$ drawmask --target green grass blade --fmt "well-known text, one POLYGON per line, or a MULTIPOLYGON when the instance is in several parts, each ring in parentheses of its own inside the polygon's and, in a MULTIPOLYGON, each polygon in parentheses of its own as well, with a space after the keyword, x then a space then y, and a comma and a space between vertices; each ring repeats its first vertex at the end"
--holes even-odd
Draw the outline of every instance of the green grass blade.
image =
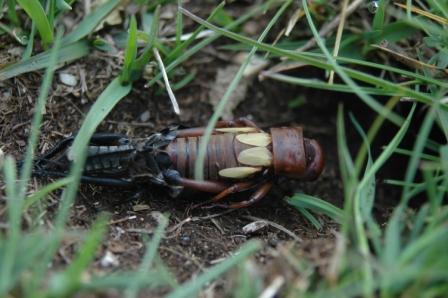
POLYGON ((132 16, 130 21, 129 30, 126 49, 125 51, 123 67, 120 78, 122 84, 126 84, 130 83, 131 71, 136 58, 137 50, 137 24, 135 16, 132 16))
POLYGON ((44 110, 52 82, 60 48, 60 40, 63 32, 59 32, 55 43, 52 50, 51 50, 48 62, 48 66, 39 91, 39 95, 35 104, 35 110, 31 124, 31 131, 29 136, 23 164, 22 163, 19 187, 19 198, 24 199, 26 194, 27 184, 30 179, 34 154, 40 134, 40 126, 43 118, 42 111, 44 110))
POLYGON ((3 174, 5 181, 6 187, 8 219, 9 224, 8 237, 7 241, 4 245, 4 250, 2 253, 2 261, 0 269, 0 294, 1 296, 5 295, 12 286, 12 271, 16 258, 16 250, 20 236, 20 225, 21 221, 20 202, 17 196, 18 190, 16 182, 17 180, 17 172, 16 165, 12 157, 7 156, 4 162, 3 169, 3 174))
POLYGON ((366 187, 370 180, 375 174, 383 165, 390 157, 399 145, 406 133, 408 129, 411 122, 412 117, 417 106, 414 104, 408 116, 402 126, 394 137, 389 143, 374 163, 364 176, 359 185, 359 189, 366 187))
POLYGON ((178 0, 177 3, 178 8, 176 14, 176 48, 181 42, 181 38, 183 31, 183 16, 179 8, 183 7, 182 6, 182 0, 178 0))
MULTIPOLYGON (((277 73, 264 72, 261 76, 284 82, 298 85, 306 87, 332 91, 350 93, 354 93, 353 89, 346 85, 342 84, 329 84, 320 80, 316 79, 309 79, 294 77, 277 73)), ((371 95, 390 96, 394 95, 399 96, 401 95, 395 91, 384 90, 380 88, 368 87, 358 87, 364 92, 371 95)), ((401 96, 405 96, 402 93, 401 96)))
MULTIPOLYGON (((204 28, 204 26, 200 25, 187 40, 183 42, 176 46, 176 48, 170 52, 166 59, 167 61, 171 61, 178 57, 181 52, 186 48, 193 42, 194 42, 196 38, 199 34, 204 28)), ((217 6, 212 11, 207 19, 207 21, 212 21, 220 10, 224 7, 225 3, 224 1, 217 6)), ((181 8, 177 11, 182 13, 182 8, 183 7, 179 6, 181 8)))
POLYGON ((89 264, 94 260, 96 251, 101 244, 107 225, 107 217, 103 215, 97 219, 90 229, 84 242, 80 247, 75 258, 63 272, 56 275, 50 280, 49 285, 50 297, 67 297, 73 295, 81 286, 83 275, 89 264))
POLYGON ((0 286, 0 293, 6 290, 9 285, 9 277, 15 260, 21 232, 21 215, 28 182, 30 177, 34 153, 39 135, 42 118, 42 112, 46 101, 53 76, 60 44, 61 33, 59 33, 49 57, 49 65, 43 79, 38 98, 35 105, 35 112, 32 120, 30 136, 29 137, 24 161, 21 167, 20 180, 16 183, 15 164, 11 165, 11 159, 7 158, 5 166, 5 179, 7 180, 8 208, 8 212, 10 228, 10 233, 6 248, 6 261, 1 271, 0 279, 5 283, 0 286), (10 181, 14 178, 14 182, 10 181))
POLYGON ((401 117, 392 114, 385 111, 382 105, 377 102, 377 101, 367 94, 363 92, 349 76, 345 71, 336 61, 333 56, 328 50, 324 44, 315 27, 310 13, 308 8, 308 4, 306 0, 302 0, 303 7, 309 26, 320 49, 324 54, 328 60, 328 62, 332 67, 334 71, 349 87, 353 89, 357 96, 361 99, 370 107, 378 113, 388 119, 395 124, 401 125, 402 121, 401 117))
POLYGON ((385 9, 389 1, 387 0, 380 0, 378 4, 379 6, 376 12, 373 20, 372 29, 374 31, 378 31, 378 33, 381 33, 383 29, 385 20, 385 9))
POLYGON ((22 61, 24 61, 30 58, 32 54, 34 44, 34 40, 36 32, 36 27, 34 21, 31 26, 31 31, 29 35, 27 45, 25 50, 22 56, 22 61))
MULTIPOLYGON (((152 239, 146 243, 147 249, 142 261, 141 262, 138 273, 139 279, 143 279, 148 275, 149 271, 152 266, 154 259, 156 256, 159 245, 164 235, 164 232, 169 222, 167 218, 163 216, 161 219, 152 239)), ((128 289, 126 293, 126 298, 132 298, 137 296, 138 284, 131 282, 128 289)))
POLYGON ((221 263, 214 266, 199 276, 181 286, 165 297, 170 298, 192 297, 196 296, 200 289, 210 282, 217 278, 232 268, 241 263, 258 250, 260 249, 260 243, 257 241, 249 241, 240 249, 234 254, 221 263))
MULTIPOLYGON (((417 139, 414 146, 413 150, 413 154, 408 164, 405 177, 405 182, 408 183, 413 182, 421 157, 425 144, 427 140, 435 119, 436 115, 437 106, 433 106, 427 113, 419 132, 417 135, 417 139)), ((401 200, 402 200, 401 204, 406 204, 411 197, 409 187, 405 184, 402 194, 401 200)))
POLYGON ((101 94, 89 111, 74 141, 70 152, 73 162, 69 175, 73 180, 67 186, 62 195, 61 201, 55 221, 55 226, 54 231, 51 235, 51 241, 49 241, 48 248, 40 263, 38 263, 33 273, 34 279, 27 284, 27 293, 34 293, 44 277, 44 273, 49 263, 57 251, 65 224, 71 207, 75 197, 83 170, 86 158, 86 148, 93 134, 100 123, 110 112, 117 103, 130 92, 132 85, 121 85, 119 78, 115 78, 106 88, 101 94))
POLYGON ((71 182, 73 180, 72 179, 68 177, 66 178, 60 179, 44 186, 44 187, 34 192, 27 197, 24 204, 23 209, 26 210, 36 203, 41 200, 50 193, 65 186, 71 182))
POLYGON ((157 6, 154 14, 149 33, 147 42, 143 50, 141 55, 137 58, 134 64, 132 71, 133 72, 132 77, 136 76, 140 76, 144 68, 149 61, 152 55, 154 46, 156 41, 159 29, 160 13, 160 6, 157 6))
MULTIPOLYGON (((208 45, 217 39, 222 35, 217 33, 201 41, 197 44, 178 57, 166 67, 167 74, 190 57, 196 53, 201 49, 208 45)), ((226 28, 230 30, 238 26, 257 14, 261 12, 268 7, 269 2, 259 6, 245 14, 228 26, 226 28)), ((156 76, 147 83, 147 86, 153 86, 156 82, 162 78, 162 73, 158 73, 156 76)), ((185 9, 181 8, 181 12, 185 13, 185 9)), ((188 40, 184 43, 181 44, 185 45, 188 41, 188 40)), ((218 8, 213 11, 219 11, 218 8)))
MULTIPOLYGON (((237 73, 226 90, 215 109, 215 111, 209 120, 198 148, 198 155, 196 161, 195 160, 194 176, 196 180, 204 180, 204 174, 203 172, 207 147, 210 137, 215 126, 225 107, 230 99, 233 92, 236 88, 244 73, 244 71, 257 51, 257 47, 253 47, 248 55, 240 67, 237 73)), ((276 22, 290 4, 293 1, 288 0, 279 9, 263 31, 258 40, 258 42, 262 42, 276 22)))
POLYGON ((118 0, 107 0, 104 4, 97 8, 91 13, 85 17, 77 27, 63 38, 62 43, 63 45, 67 45, 74 42, 78 41, 85 37, 89 34, 93 32, 93 31, 104 18, 117 6, 120 1, 118 0))
POLYGON ((301 207, 295 206, 296 208, 305 218, 307 220, 316 228, 314 229, 320 230, 322 229, 322 225, 316 217, 310 212, 306 209, 301 207))
MULTIPOLYGON (((347 200, 347 198, 352 198, 353 188, 356 183, 356 171, 354 166, 353 161, 346 143, 347 138, 346 137, 345 130, 343 106, 341 103, 338 107, 337 122, 337 129, 338 151, 338 157, 341 176, 344 187, 345 199, 345 203, 351 205, 350 200, 347 200)), ((351 207, 345 205, 344 210, 351 212, 351 207)))
MULTIPOLYGON (((6 80, 17 76, 22 74, 34 71, 48 67, 50 59, 51 53, 50 51, 45 51, 26 60, 23 60, 13 64, 0 69, 0 81, 6 80)), ((87 55, 89 52, 89 46, 87 41, 80 41, 75 43, 61 47, 58 54, 57 63, 58 65, 75 60, 87 55)))
MULTIPOLYGON (((286 57, 294 61, 302 62, 326 70, 331 70, 334 68, 323 59, 316 57, 322 57, 322 55, 311 55, 308 53, 298 53, 295 51, 284 50, 264 43, 261 43, 251 39, 218 27, 209 23, 187 11, 183 10, 183 13, 199 23, 210 29, 227 37, 248 45, 256 47, 262 50, 281 57, 286 57)), ((407 96, 425 104, 431 104, 434 102, 434 98, 424 93, 415 91, 400 85, 363 72, 344 67, 341 67, 346 74, 355 79, 374 85, 383 86, 383 88, 391 91, 402 92, 407 96)), ((385 118, 390 120, 392 117, 394 123, 400 126, 404 119, 395 113, 391 112, 390 116, 385 118)), ((375 101, 374 106, 379 109, 382 110, 382 105, 375 101)), ((443 104, 444 108, 448 108, 448 104, 443 104)), ((408 72, 409 75, 415 75, 410 72, 408 72)), ((345 58, 336 58, 342 60, 345 58)), ((423 79, 426 77, 422 76, 420 77, 423 79)), ((384 111, 383 114, 387 112, 388 111, 384 111)))
POLYGON ((288 203, 296 207, 308 209, 318 213, 321 213, 326 215, 337 222, 341 222, 343 218, 343 210, 319 198, 304 194, 295 194, 295 195, 287 199, 288 203))
MULTIPOLYGON (((375 198, 375 190, 376 186, 375 177, 375 173, 369 177, 367 182, 365 183, 364 188, 359 189, 359 205, 360 210, 363 221, 371 217, 371 213, 373 206, 375 198)), ((366 174, 371 168, 373 163, 371 154, 370 149, 370 145, 368 141, 367 137, 364 131, 359 123, 350 112, 349 116, 356 129, 360 135, 363 141, 364 145, 367 148, 368 156, 367 164, 365 170, 366 174)), ((357 175, 361 172, 361 168, 355 168, 357 175)))
POLYGON ((38 0, 16 0, 19 4, 25 11, 33 21, 35 24, 44 45, 47 46, 52 43, 54 38, 53 33, 53 28, 50 24, 45 12, 42 6, 38 0))
POLYGON ((7 0, 8 11, 7 9, 8 18, 11 22, 14 25, 18 27, 20 26, 20 21, 17 14, 16 7, 16 0, 7 0))

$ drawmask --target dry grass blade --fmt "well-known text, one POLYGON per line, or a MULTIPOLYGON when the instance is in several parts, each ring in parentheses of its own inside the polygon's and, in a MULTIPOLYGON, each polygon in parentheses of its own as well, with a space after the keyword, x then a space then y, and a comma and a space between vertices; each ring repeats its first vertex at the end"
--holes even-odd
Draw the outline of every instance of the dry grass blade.
POLYGON ((372 44, 371 46, 385 52, 391 56, 396 60, 411 68, 416 69, 428 69, 434 72, 434 75, 438 75, 447 74, 446 70, 440 68, 434 65, 429 64, 425 63, 413 58, 409 57, 404 54, 397 51, 386 46, 372 44))
MULTIPOLYGON (((339 13, 339 15, 326 25, 319 31, 319 37, 323 37, 327 35, 335 29, 339 23, 342 16, 339 13)), ((365 3, 365 0, 357 0, 350 4, 347 8, 346 13, 346 17, 350 15, 352 13, 357 9, 359 5, 365 3)), ((315 38, 311 38, 306 44, 296 50, 300 52, 306 51, 313 47, 316 43, 316 42, 315 38)))
POLYGON ((163 78, 165 82, 165 86, 172 104, 174 112, 178 115, 180 114, 180 111, 178 103, 174 94, 171 88, 166 71, 163 62, 157 49, 158 48, 153 48, 154 55, 158 63, 163 76, 163 78))
MULTIPOLYGON (((333 56, 336 57, 338 56, 341 40, 347 14, 347 12, 348 0, 344 0, 342 7, 340 20, 337 32, 336 39, 333 52, 333 56)), ((334 78, 334 71, 333 69, 330 73, 329 80, 329 85, 333 84, 334 78)))
MULTIPOLYGON (((412 12, 416 13, 438 22, 442 24, 443 25, 448 25, 448 19, 445 18, 431 13, 418 8, 414 6, 411 6, 410 9, 412 12)), ((394 4, 397 6, 401 7, 399 8, 407 9, 407 5, 395 2, 394 4)))

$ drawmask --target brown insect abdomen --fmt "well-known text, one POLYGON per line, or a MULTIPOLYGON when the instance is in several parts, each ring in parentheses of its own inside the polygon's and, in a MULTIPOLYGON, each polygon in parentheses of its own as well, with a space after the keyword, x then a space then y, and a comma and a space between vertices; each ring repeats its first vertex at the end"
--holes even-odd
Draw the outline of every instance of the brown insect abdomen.
MULTIPOLYGON (((222 134, 212 135, 208 144, 204 165, 204 179, 209 180, 220 180, 219 171, 223 169, 241 166, 237 159, 240 152, 253 146, 243 144, 235 140, 235 134, 228 133, 230 134, 222 134)), ((181 137, 174 140, 166 147, 166 151, 169 155, 174 168, 184 177, 189 178, 193 178, 194 174, 194 165, 198 155, 198 148, 201 141, 202 137, 181 137)))

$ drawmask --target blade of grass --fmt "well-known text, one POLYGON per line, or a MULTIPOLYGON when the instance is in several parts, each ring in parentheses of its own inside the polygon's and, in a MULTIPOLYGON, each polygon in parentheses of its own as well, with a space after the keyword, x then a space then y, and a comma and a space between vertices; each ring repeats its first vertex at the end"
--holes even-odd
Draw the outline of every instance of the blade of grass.
MULTIPOLYGON (((417 170, 426 141, 427 140, 435 119, 436 115, 437 106, 433 106, 428 112, 425 118, 418 134, 417 135, 417 139, 414 146, 413 150, 413 154, 408 164, 405 177, 405 182, 409 183, 413 181, 417 170)), ((401 200, 401 204, 407 204, 407 201, 411 198, 409 186, 405 185, 402 193, 401 200)))
POLYGON ((108 217, 103 214, 96 220, 90 229, 84 242, 79 249, 74 259, 70 264, 63 272, 56 275, 49 281, 49 297, 68 297, 74 295, 81 286, 83 275, 89 264, 94 260, 96 251, 101 244, 105 232, 107 227, 107 221, 108 217))
MULTIPOLYGON (((317 79, 311 79, 299 78, 281 74, 268 72, 263 72, 261 77, 266 77, 280 81, 298 85, 306 87, 314 88, 322 90, 327 90, 339 92, 354 93, 354 92, 349 86, 341 84, 329 84, 325 82, 321 81, 317 79)), ((373 95, 388 96, 404 96, 404 93, 400 94, 395 91, 384 90, 379 88, 371 87, 358 87, 361 89, 367 94, 373 95)))
MULTIPOLYGON (((12 78, 21 74, 31 72, 48 67, 51 54, 51 51, 45 51, 26 60, 23 60, 13 64, 0 69, 0 81, 6 80, 12 78)), ((87 55, 89 52, 89 46, 87 41, 80 41, 75 43, 61 47, 59 51, 57 61, 57 65, 61 65, 67 62, 75 60, 87 55)))
POLYGON ((42 280, 45 276, 44 272, 54 255, 57 251, 63 231, 65 223, 68 217, 69 211, 75 197, 83 170, 86 158, 86 148, 89 141, 99 124, 109 113, 118 102, 130 92, 132 85, 121 85, 118 77, 111 82, 101 94, 89 111, 74 141, 69 154, 73 162, 68 177, 71 177, 72 182, 68 184, 62 195, 61 201, 55 221, 54 232, 50 235, 50 239, 47 250, 41 261, 37 264, 33 271, 34 279, 28 283, 26 289, 29 294, 34 293, 41 283, 42 280))
POLYGON ((125 50, 123 66, 120 78, 122 84, 128 84, 131 80, 131 72, 134 63, 136 59, 137 51, 137 24, 135 16, 132 16, 130 21, 129 30, 126 49, 125 50))
POLYGON ((7 0, 8 11, 7 9, 8 18, 12 23, 14 25, 18 27, 20 27, 20 21, 17 14, 16 5, 16 0, 7 0))
POLYGON ((176 47, 181 43, 181 39, 183 27, 183 16, 180 10, 178 9, 182 7, 182 0, 178 0, 177 3, 178 8, 176 14, 176 38, 175 43, 176 41, 176 47))
POLYGON ((314 215, 306 209, 301 207, 295 206, 298 211, 314 226, 317 230, 321 230, 322 229, 322 225, 314 215))
MULTIPOLYGON (((54 72, 60 44, 60 38, 63 32, 59 31, 52 50, 49 57, 49 65, 44 76, 40 89, 39 96, 35 104, 35 111, 31 125, 31 130, 27 145, 24 162, 21 168, 20 179, 17 184, 10 181, 6 183, 9 187, 13 187, 7 192, 14 197, 9 197, 8 211, 10 228, 10 233, 6 249, 6 261, 2 268, 0 280, 5 282, 0 288, 0 293, 4 292, 9 285, 9 277, 16 258, 17 248, 21 233, 21 215, 28 182, 31 174, 32 162, 36 145, 39 135, 42 118, 42 112, 48 95, 54 72)), ((11 160, 7 158, 7 162, 5 170, 14 171, 14 175, 10 172, 6 172, 8 180, 15 177, 15 166, 10 165, 11 160)))
POLYGON ((71 43, 76 42, 87 36, 89 34, 93 32, 93 31, 104 18, 117 6, 120 1, 118 0, 108 0, 102 5, 97 8, 91 13, 85 17, 77 27, 63 38, 62 43, 63 45, 67 45, 71 43))
POLYGON ((66 178, 60 179, 44 186, 44 187, 34 192, 27 197, 24 204, 23 209, 26 210, 29 208, 34 204, 41 200, 47 195, 52 192, 65 186, 71 182, 73 180, 72 179, 68 177, 66 178))
MULTIPOLYGON (((340 19, 337 31, 335 43, 333 50, 333 57, 337 57, 339 52, 344 26, 346 19, 348 3, 350 1, 346 0, 343 0, 342 5, 340 16, 340 19)), ((328 82, 331 86, 332 85, 334 81, 334 70, 331 70, 328 82)))
MULTIPOLYGON (((222 35, 216 32, 214 35, 208 37, 197 44, 178 57, 177 55, 173 55, 177 48, 167 57, 171 59, 171 55, 177 58, 166 67, 167 74, 171 71, 176 67, 185 61, 190 57, 196 53, 201 49, 208 45, 217 39, 222 35)), ((269 1, 260 6, 257 6, 226 27, 229 30, 234 28, 240 25, 249 19, 263 11, 270 5, 272 1, 269 1)), ((162 77, 162 73, 159 73, 145 85, 149 87, 156 83, 162 77)), ((181 44, 186 46, 191 39, 191 42, 194 41, 191 37, 190 39, 181 44)), ((219 10, 219 5, 213 12, 209 18, 212 18, 213 14, 219 10)), ((183 8, 179 9, 184 13, 185 13, 183 8)), ((220 5, 224 5, 223 1, 220 5)), ((183 48, 178 50, 180 52, 183 48)))
POLYGON ((132 71, 133 73, 131 77, 134 78, 134 76, 139 77, 143 71, 144 67, 146 66, 153 52, 153 50, 156 40, 158 33, 159 28, 160 12, 160 6, 157 6, 153 17, 147 42, 145 47, 142 52, 142 54, 138 57, 134 63, 134 67, 132 71))
MULTIPOLYGON (((185 49, 193 42, 194 42, 197 36, 202 32, 205 27, 201 24, 186 41, 178 45, 177 44, 175 49, 171 51, 167 57, 167 61, 171 61, 176 58, 178 58, 179 54, 185 49)), ((218 13, 224 7, 225 3, 223 0, 221 3, 214 8, 207 19, 207 21, 212 21, 218 13)), ((178 13, 182 13, 182 6, 178 6, 178 13)))
POLYGON ((307 18, 308 24, 312 32, 317 44, 321 50, 328 60, 328 62, 332 67, 332 68, 339 76, 349 87, 353 89, 357 96, 361 99, 370 107, 378 113, 397 125, 401 125, 402 121, 401 117, 395 115, 386 111, 381 104, 380 104, 370 96, 362 91, 357 85, 348 75, 343 68, 339 66, 339 65, 329 52, 319 34, 315 26, 308 8, 308 4, 306 0, 302 0, 302 3, 306 18, 307 18))
MULTIPOLYGON (((167 218, 163 216, 161 219, 152 239, 146 243, 147 249, 143 259, 140 264, 138 275, 137 274, 138 279, 144 279, 148 275, 149 271, 152 266, 154 259, 157 253, 157 250, 162 239, 164 235, 164 232, 169 222, 167 218)), ((138 284, 134 282, 131 282, 126 292, 126 298, 132 298, 137 296, 138 284)))
MULTIPOLYGON (((368 153, 368 149, 367 144, 372 143, 383 124, 386 118, 381 115, 377 115, 374 121, 370 127, 367 136, 367 143, 363 142, 361 149, 358 152, 355 160, 355 164, 356 172, 360 173, 361 168, 368 153)), ((399 95, 390 99, 385 105, 384 108, 390 111, 397 105, 400 99, 399 95)))
MULTIPOLYGON (((203 180, 204 178, 203 172, 205 159, 205 155, 210 137, 215 126, 224 109, 230 98, 230 97, 237 86, 244 73, 244 71, 249 64, 252 58, 255 54, 258 48, 253 47, 240 67, 237 73, 219 102, 205 129, 204 134, 200 142, 198 149, 198 156, 195 162, 194 174, 195 180, 203 180)), ((263 31, 258 40, 258 42, 263 41, 266 36, 286 9, 291 3, 293 1, 287 0, 279 9, 263 31)))
POLYGON ((169 96, 175 114, 179 115, 180 113, 180 109, 178 103, 174 94, 171 88, 167 73, 162 60, 158 51, 157 48, 153 48, 154 55, 155 57, 160 69, 160 73, 161 71, 162 73, 165 84, 165 88, 169 96))
POLYGON ((308 209, 318 213, 321 213, 326 215, 337 222, 341 222, 343 218, 343 210, 342 210, 334 205, 323 200, 319 198, 304 194, 295 194, 295 195, 287 199, 288 203, 296 207, 308 209))
POLYGON ((25 50, 22 56, 22 61, 24 61, 30 58, 31 57, 34 44, 34 40, 36 32, 36 26, 34 22, 32 22, 31 29, 31 31, 29 35, 27 45, 25 50))
POLYGON ((12 271, 16 257, 16 249, 20 236, 20 220, 21 222, 20 213, 20 202, 17 198, 18 189, 16 183, 17 179, 16 164, 11 156, 7 156, 4 162, 3 169, 3 174, 5 181, 6 187, 5 191, 6 193, 9 228, 8 233, 8 240, 4 245, 4 250, 2 253, 2 265, 0 269, 0 295, 5 295, 13 285, 12 282, 12 271))
POLYGON ((50 24, 45 12, 42 6, 38 0, 16 0, 19 4, 25 11, 33 21, 35 24, 44 45, 46 47, 52 43, 54 38, 53 33, 53 28, 50 24))
MULTIPOLYGON (((263 43, 258 42, 249 38, 240 35, 218 27, 207 22, 187 11, 182 9, 183 13, 204 26, 227 37, 248 45, 253 46, 281 57, 286 57, 294 61, 302 62, 322 69, 329 70, 333 69, 331 65, 320 58, 324 57, 320 54, 300 53, 292 51, 285 50, 263 43)), ((407 96, 420 102, 427 104, 431 104, 434 102, 434 98, 425 93, 419 92, 380 78, 363 72, 344 67, 341 67, 345 73, 353 78, 373 85, 377 85, 381 86, 386 90, 403 92, 407 96)), ((357 62, 362 65, 367 64, 378 68, 391 69, 391 68, 357 60, 339 57, 335 59, 340 61, 351 60, 357 62)), ((391 112, 391 116, 387 118, 387 119, 400 126, 404 119, 395 113, 391 112)), ((381 110, 382 109, 382 105, 375 101, 374 106, 381 110)), ((418 76, 410 72, 405 72, 412 77, 418 76)), ((438 80, 434 80, 439 84, 448 85, 438 80)), ((419 79, 426 80, 425 76, 419 76, 419 79)), ((448 104, 443 104, 444 108, 448 109, 448 104)), ((402 73, 402 70, 395 69, 402 73)), ((166 68, 169 72, 169 67, 166 68)))
POLYGON ((235 266, 242 263, 251 255, 260 249, 260 243, 257 241, 249 241, 240 249, 234 254, 221 263, 214 266, 199 276, 181 286, 165 297, 170 298, 192 297, 196 296, 200 289, 235 266))

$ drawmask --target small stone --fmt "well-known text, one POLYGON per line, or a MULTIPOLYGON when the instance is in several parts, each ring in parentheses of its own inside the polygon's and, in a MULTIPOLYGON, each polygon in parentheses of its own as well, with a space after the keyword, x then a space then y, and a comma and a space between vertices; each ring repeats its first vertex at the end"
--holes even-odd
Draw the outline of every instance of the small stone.
POLYGON ((186 235, 184 235, 180 237, 180 241, 181 245, 186 246, 188 246, 190 244, 191 240, 190 236, 186 235))
POLYGON ((117 257, 111 252, 110 251, 106 251, 105 255, 102 257, 100 263, 102 267, 116 267, 119 265, 119 261, 117 257))
POLYGON ((243 232, 243 233, 248 234, 253 233, 267 226, 268 224, 264 221, 261 220, 257 221, 250 223, 246 225, 242 228, 243 232))
POLYGON ((77 80, 75 76, 71 74, 65 73, 59 73, 59 80, 64 84, 72 87, 77 85, 77 80))
POLYGON ((137 204, 132 207, 134 212, 137 212, 146 210, 150 209, 150 206, 146 204, 137 204))
POLYGON ((150 118, 150 112, 147 110, 141 114, 140 117, 140 121, 143 122, 147 122, 150 118))

